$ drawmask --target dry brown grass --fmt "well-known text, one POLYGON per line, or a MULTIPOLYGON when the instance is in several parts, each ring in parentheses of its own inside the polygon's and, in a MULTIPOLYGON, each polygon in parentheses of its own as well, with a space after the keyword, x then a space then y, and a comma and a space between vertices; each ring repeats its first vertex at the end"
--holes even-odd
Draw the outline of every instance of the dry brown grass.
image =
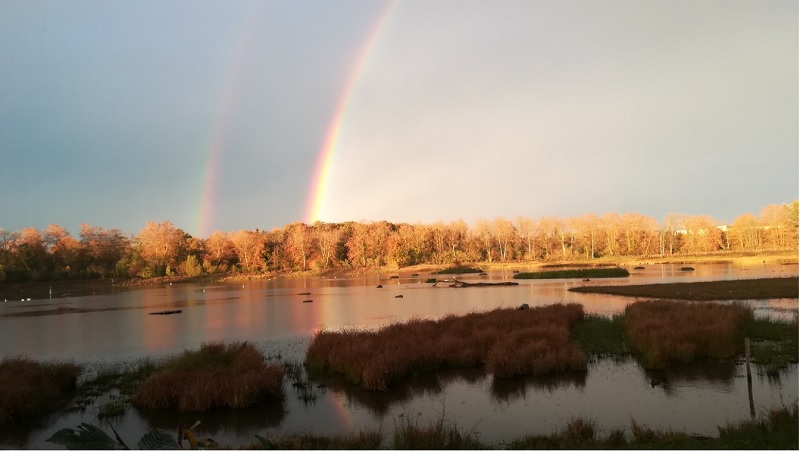
POLYGON ((79 366, 68 363, 43 363, 34 361, 28 358, 19 357, 17 358, 4 358, 0 363, 0 426, 16 421, 32 418, 53 411, 55 407, 72 395, 76 386, 77 378, 81 371, 79 366))
POLYGON ((735 356, 743 346, 740 332, 746 320, 752 316, 752 312, 746 307, 736 304, 725 305, 714 303, 689 303, 670 301, 649 301, 630 304, 625 311, 625 327, 628 338, 632 346, 643 355, 645 366, 659 368, 672 363, 688 363, 694 360, 703 358, 722 359, 735 356))
POLYGON ((281 395, 284 372, 282 366, 275 364, 268 366, 263 356, 252 344, 245 342, 235 342, 227 345, 219 343, 203 344, 198 351, 186 351, 180 356, 168 361, 152 376, 139 386, 134 395, 134 403, 140 406, 158 409, 174 408, 188 412, 201 412, 216 408, 241 408, 269 398, 276 398, 281 395))
POLYGON ((500 309, 461 316, 448 316, 438 321, 417 319, 405 323, 392 325, 377 331, 346 330, 339 332, 322 331, 314 336, 307 352, 306 365, 312 370, 333 372, 344 376, 347 380, 368 390, 385 390, 392 381, 410 374, 433 371, 442 366, 467 367, 483 365, 498 378, 530 374, 542 374, 570 369, 585 369, 584 353, 570 340, 569 332, 572 324, 583 317, 583 308, 579 303, 541 307, 528 310, 500 309))

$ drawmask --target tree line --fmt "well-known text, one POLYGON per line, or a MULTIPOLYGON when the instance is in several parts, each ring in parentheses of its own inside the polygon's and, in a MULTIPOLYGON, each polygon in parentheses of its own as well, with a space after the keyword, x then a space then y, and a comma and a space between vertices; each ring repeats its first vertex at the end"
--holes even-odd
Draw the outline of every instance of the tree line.
POLYGON ((74 237, 63 227, 53 224, 42 230, 31 227, 18 231, 0 230, 0 282, 97 278, 144 278, 168 275, 192 276, 237 273, 255 274, 276 271, 316 271, 385 267, 398 268, 420 264, 452 265, 467 262, 519 262, 585 260, 603 257, 639 257, 704 254, 726 251, 752 252, 798 248, 798 204, 797 200, 789 204, 774 204, 764 207, 758 216, 748 213, 739 216, 728 226, 718 226, 712 217, 670 213, 661 224, 653 218, 635 213, 588 214, 564 219, 555 217, 478 220, 472 227, 462 220, 429 224, 390 223, 385 221, 304 224, 298 221, 269 231, 245 230, 226 232, 215 231, 206 239, 194 237, 169 222, 148 222, 137 235, 126 235, 118 229, 105 229, 81 223, 79 237, 74 237))

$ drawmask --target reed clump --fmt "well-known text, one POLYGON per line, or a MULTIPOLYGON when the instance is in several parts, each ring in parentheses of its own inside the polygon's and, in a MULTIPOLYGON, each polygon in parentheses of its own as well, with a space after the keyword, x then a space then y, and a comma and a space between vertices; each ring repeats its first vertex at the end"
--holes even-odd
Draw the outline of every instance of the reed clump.
POLYGON ((145 407, 157 409, 176 408, 181 411, 190 412, 202 412, 217 408, 241 408, 264 400, 281 397, 284 371, 280 364, 268 365, 262 354, 249 342, 235 342, 230 344, 214 343, 203 344, 198 351, 185 351, 182 355, 168 360, 151 376, 136 389, 133 399, 134 404, 145 407))
POLYGON ((686 303, 671 301, 647 301, 630 304, 625 310, 625 331, 631 346, 642 355, 644 364, 651 368, 662 368, 672 363, 688 363, 694 360, 703 358, 722 359, 733 357, 742 350, 743 342, 741 331, 746 321, 752 317, 752 312, 744 306, 737 304, 726 305, 714 303, 686 303))
POLYGON ((54 411, 57 406, 67 400, 75 392, 77 379, 82 370, 78 365, 67 363, 56 363, 38 362, 25 357, 4 358, 0 363, 0 386, 2 390, 0 397, 0 427, 16 421, 24 421, 54 411))
POLYGON ((336 332, 322 330, 313 337, 306 356, 305 365, 312 371, 330 372, 342 375, 350 382, 368 390, 386 390, 393 381, 410 374, 430 372, 444 366, 464 368, 483 365, 497 377, 540 374, 569 370, 584 370, 586 366, 584 354, 570 339, 570 327, 584 316, 581 304, 558 304, 525 310, 501 309, 458 316, 450 315, 438 320, 414 319, 405 323, 394 324, 377 331, 347 330, 336 332))

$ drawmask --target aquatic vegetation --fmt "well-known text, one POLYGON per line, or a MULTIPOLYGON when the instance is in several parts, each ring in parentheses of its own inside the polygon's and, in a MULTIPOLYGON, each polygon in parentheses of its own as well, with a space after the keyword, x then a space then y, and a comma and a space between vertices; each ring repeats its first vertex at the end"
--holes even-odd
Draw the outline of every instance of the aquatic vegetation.
POLYGON ((700 282, 613 286, 590 286, 572 287, 568 291, 598 293, 625 296, 648 297, 664 299, 709 300, 763 299, 782 298, 798 298, 798 277, 779 278, 746 279, 700 282))
POLYGON ((0 399, 0 426, 21 420, 38 417, 57 409, 59 405, 67 400, 74 394, 78 377, 82 370, 80 366, 69 363, 55 363, 37 362, 25 357, 5 358, 0 362, 0 385, 2 392, 0 399))
POLYGON ((572 338, 584 352, 587 356, 598 357, 612 357, 628 355, 632 352, 626 344, 624 315, 616 315, 610 318, 597 315, 585 315, 582 320, 575 323, 572 329, 572 338))
POLYGON ((570 327, 583 317, 583 307, 578 304, 557 304, 528 310, 500 309, 460 316, 450 315, 437 321, 420 319, 392 325, 377 331, 347 330, 336 332, 322 330, 313 337, 306 355, 305 365, 311 370, 341 374, 350 382, 368 390, 385 390, 392 381, 407 375, 433 371, 441 367, 470 367, 483 365, 497 377, 508 377, 527 374, 542 374, 573 369, 585 369, 584 353, 570 340, 570 327))
POLYGON ((625 310, 625 331, 631 346, 642 355, 644 365, 651 368, 661 368, 672 363, 686 363, 702 358, 721 359, 733 357, 743 349, 741 328, 753 313, 747 308, 738 304, 725 305, 714 303, 689 303, 673 301, 646 301, 629 304, 625 310))
POLYGON ((772 371, 784 367, 789 363, 798 363, 798 324, 797 320, 790 322, 783 322, 765 318, 752 318, 744 325, 744 336, 751 338, 751 356, 754 362, 765 365, 772 371))
POLYGON ((589 277, 602 278, 627 277, 631 274, 625 269, 616 267, 614 268, 596 268, 584 269, 562 270, 551 271, 525 272, 514 274, 513 279, 553 279, 576 278, 591 278, 589 277))
POLYGON ((282 391, 284 368, 279 364, 267 364, 263 356, 252 344, 245 342, 235 342, 227 345, 219 343, 203 344, 198 351, 185 351, 182 355, 168 360, 160 366, 159 370, 137 388, 133 400, 136 405, 158 409, 176 408, 182 411, 205 411, 215 408, 240 408, 268 398, 280 398, 282 391))

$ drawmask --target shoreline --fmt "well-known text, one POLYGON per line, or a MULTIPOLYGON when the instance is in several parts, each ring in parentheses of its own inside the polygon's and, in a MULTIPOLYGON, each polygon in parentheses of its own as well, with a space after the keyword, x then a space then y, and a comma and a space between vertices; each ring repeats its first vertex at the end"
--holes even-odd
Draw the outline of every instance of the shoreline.
MULTIPOLYGON (((5 283, 0 283, 0 297, 11 301, 23 298, 42 299, 51 299, 107 293, 116 291, 156 286, 173 283, 224 283, 277 278, 340 278, 363 276, 374 273, 378 277, 397 275, 411 276, 416 273, 429 273, 452 267, 453 265, 423 264, 399 268, 389 267, 365 268, 333 268, 319 272, 310 271, 300 272, 278 271, 255 274, 226 274, 193 276, 163 276, 144 279, 119 279, 115 278, 103 279, 40 281, 5 283)), ((615 266, 628 267, 668 264, 770 264, 797 265, 799 260, 797 251, 767 251, 759 253, 740 253, 730 252, 706 255, 689 255, 641 257, 605 257, 588 260, 584 259, 552 260, 541 261, 475 262, 462 264, 477 267, 484 271, 513 270, 537 270, 545 268, 562 267, 586 268, 615 266)))

